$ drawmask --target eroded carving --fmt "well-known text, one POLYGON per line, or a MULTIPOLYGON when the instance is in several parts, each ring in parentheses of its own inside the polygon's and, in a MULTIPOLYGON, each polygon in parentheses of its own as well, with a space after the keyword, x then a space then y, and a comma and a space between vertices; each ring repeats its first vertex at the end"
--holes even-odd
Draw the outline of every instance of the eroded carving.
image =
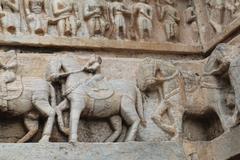
POLYGON ((48 31, 48 20, 49 18, 46 11, 46 8, 45 8, 47 5, 45 0, 24 0, 25 11, 26 15, 26 19, 29 31, 32 34, 41 35, 45 35, 48 31))
POLYGON ((86 21, 88 29, 89 35, 91 37, 104 37, 106 33, 110 26, 109 27, 110 23, 111 22, 107 21, 107 15, 106 13, 108 9, 107 7, 107 3, 103 2, 105 1, 97 0, 86 0, 84 4, 84 8, 83 15, 85 21, 86 21))
POLYGON ((158 10, 156 11, 160 12, 158 14, 159 17, 157 18, 161 21, 163 21, 164 27, 165 32, 167 41, 178 41, 179 39, 179 24, 180 20, 179 11, 174 7, 175 3, 173 0, 164 0, 164 4, 161 4, 160 1, 158 1, 157 6, 158 6, 158 10))
POLYGON ((50 19, 50 23, 55 23, 57 27, 57 29, 59 36, 76 36, 77 34, 78 28, 79 28, 81 24, 79 14, 79 10, 78 6, 75 2, 67 0, 53 0, 52 5, 53 14, 54 18, 50 19))
POLYGON ((174 65, 173 63, 161 60, 156 60, 148 58, 142 62, 138 71, 137 80, 137 84, 141 91, 154 90, 158 92, 159 98, 159 103, 156 111, 152 117, 152 120, 161 128, 172 136, 172 140, 176 140, 181 139, 182 131, 182 121, 183 115, 187 113, 196 115, 199 114, 206 114, 210 110, 212 110, 218 115, 221 122, 224 130, 227 131, 231 128, 236 125, 235 113, 231 114, 230 110, 222 99, 226 98, 223 93, 229 90, 228 86, 225 81, 218 78, 214 76, 205 74, 197 73, 182 70, 174 65), (167 114, 170 121, 170 123, 163 117, 167 114))
POLYGON ((134 31, 134 35, 136 36, 136 39, 145 40, 147 40, 151 38, 152 37, 152 33, 153 9, 151 5, 149 5, 149 1, 147 0, 139 0, 138 2, 134 3, 132 8, 133 8, 131 27, 132 27, 132 31, 134 31))
POLYGON ((111 20, 114 26, 113 29, 114 27, 115 34, 114 32, 114 37, 116 37, 116 39, 124 39, 128 38, 127 31, 128 27, 127 29, 126 19, 125 21, 126 17, 127 16, 131 15, 131 13, 130 11, 123 2, 123 0, 115 0, 111 3, 110 8, 111 6, 110 14, 111 20))
POLYGON ((8 34, 19 34, 20 32, 20 25, 21 27, 20 18, 20 1, 18 0, 1 0, 0 3, 1 3, 0 8, 0 12, 1 22, 3 33, 8 34))

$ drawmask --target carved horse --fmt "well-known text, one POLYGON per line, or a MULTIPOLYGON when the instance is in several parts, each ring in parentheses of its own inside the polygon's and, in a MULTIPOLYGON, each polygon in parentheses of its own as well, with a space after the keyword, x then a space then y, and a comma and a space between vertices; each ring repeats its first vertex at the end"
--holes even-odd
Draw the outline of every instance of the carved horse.
POLYGON ((60 57, 56 57, 50 62, 48 75, 49 79, 59 80, 59 76, 61 76, 61 69, 66 73, 71 73, 66 78, 65 88, 65 93, 66 99, 59 104, 56 110, 58 116, 58 120, 59 126, 61 131, 67 134, 70 132, 69 142, 73 143, 77 142, 78 136, 77 132, 79 123, 80 117, 93 118, 109 118, 115 132, 105 141, 114 141, 118 138, 121 133, 121 129, 119 130, 116 125, 116 121, 120 121, 115 118, 118 114, 124 120, 129 127, 128 133, 125 138, 125 141, 134 141, 140 124, 140 122, 145 122, 144 120, 142 100, 141 94, 138 88, 133 83, 123 80, 114 80, 97 82, 99 87, 94 88, 88 86, 91 84, 90 78, 91 78, 90 74, 81 71, 77 71, 81 69, 81 66, 73 55, 66 54, 60 57), (68 108, 68 101, 70 104, 70 131, 64 126, 62 115, 62 111, 68 108), (103 90, 100 88, 105 88, 103 90), (93 91, 96 90, 97 92, 93 91), (100 94, 96 93, 99 92, 100 94))
POLYGON ((20 78, 19 76, 18 80, 8 84, 7 89, 8 87, 8 95, 4 96, 1 95, 0 114, 3 117, 10 118, 20 116, 24 117, 24 123, 29 132, 16 143, 23 143, 27 141, 33 137, 37 133, 38 129, 38 122, 39 116, 46 116, 47 118, 44 129, 42 138, 41 138, 40 142, 48 142, 51 134, 55 118, 55 111, 54 109, 56 105, 55 92, 53 86, 46 81, 39 78, 30 77, 26 77, 20 78), (49 97, 51 97, 51 106, 49 103, 49 97), (5 100, 5 104, 3 103, 5 100))
POLYGON ((180 140, 182 132, 182 127, 183 115, 187 113, 197 115, 204 115, 210 111, 214 111, 218 116, 222 124, 224 130, 226 131, 235 125, 231 115, 229 113, 225 104, 225 95, 223 94, 223 90, 226 89, 224 83, 220 83, 216 77, 212 76, 200 76, 200 74, 191 72, 181 71, 174 65, 170 62, 148 58, 146 58, 142 63, 139 68, 137 78, 137 83, 140 90, 144 92, 148 90, 156 90, 159 95, 159 104, 152 118, 156 125, 168 133, 172 135, 173 140, 180 140), (165 113, 169 113, 170 119, 173 120, 173 125, 167 123, 163 120, 163 116, 165 113))
POLYGON ((239 123, 240 102, 240 75, 239 77, 240 71, 240 56, 239 52, 240 50, 238 46, 230 45, 222 43, 218 45, 209 57, 206 64, 204 68, 205 74, 215 76, 220 78, 218 79, 222 79, 226 77, 229 78, 231 85, 233 88, 235 95, 235 105, 236 105, 234 114, 235 122, 239 123))

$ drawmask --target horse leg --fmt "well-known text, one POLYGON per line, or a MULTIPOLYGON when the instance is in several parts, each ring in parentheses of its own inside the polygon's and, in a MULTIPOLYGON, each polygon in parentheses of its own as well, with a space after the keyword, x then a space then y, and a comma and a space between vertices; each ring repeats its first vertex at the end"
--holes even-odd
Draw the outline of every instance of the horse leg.
POLYGON ((68 100, 66 99, 62 101, 56 108, 57 118, 60 130, 65 134, 69 136, 70 133, 69 128, 65 127, 63 119, 62 112, 63 111, 67 109, 69 109, 68 100))
POLYGON ((169 109, 170 114, 169 112, 170 119, 174 119, 173 120, 174 135, 171 140, 174 141, 180 141, 182 139, 183 125, 183 119, 184 111, 183 111, 180 109, 184 107, 183 106, 179 104, 174 105, 178 107, 173 107, 172 105, 169 109), (180 106, 177 106, 178 105, 180 106))
POLYGON ((120 116, 118 115, 114 115, 116 116, 112 116, 110 119, 110 122, 113 130, 114 130, 113 134, 104 141, 106 142, 113 142, 117 140, 117 139, 120 135, 122 131, 122 120, 120 116))
POLYGON ((26 115, 28 116, 24 117, 24 124, 28 130, 28 133, 22 137, 19 141, 18 139, 17 143, 23 143, 29 140, 37 133, 39 126, 38 120, 38 116, 32 116, 32 114, 30 113, 31 115, 26 115))
POLYGON ((154 114, 152 118, 153 121, 157 126, 170 134, 175 135, 176 133, 176 128, 174 126, 170 125, 164 123, 162 117, 163 119, 163 114, 167 112, 170 107, 168 103, 164 102, 161 102, 154 114))
POLYGON ((50 105, 48 101, 41 99, 43 100, 36 100, 33 102, 35 106, 40 112, 48 117, 47 119, 47 123, 46 121, 44 129, 43 131, 43 135, 40 141, 41 142, 49 142, 49 139, 51 135, 54 122, 55 118, 55 111, 50 105))
POLYGON ((70 114, 70 133, 69 142, 72 143, 76 143, 78 140, 78 128, 80 117, 80 116, 82 112, 85 107, 85 102, 84 97, 80 97, 79 93, 78 95, 76 95, 70 98, 71 107, 70 114))
POLYGON ((126 123, 130 126, 130 127, 127 134, 125 141, 134 141, 136 137, 137 132, 140 124, 140 119, 138 114, 136 110, 135 103, 133 100, 125 96, 124 95, 121 101, 121 114, 126 123))

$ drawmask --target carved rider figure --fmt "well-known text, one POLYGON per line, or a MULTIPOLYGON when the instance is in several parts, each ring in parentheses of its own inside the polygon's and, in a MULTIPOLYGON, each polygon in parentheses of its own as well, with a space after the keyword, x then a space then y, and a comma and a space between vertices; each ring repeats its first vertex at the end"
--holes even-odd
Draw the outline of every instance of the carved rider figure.
POLYGON ((54 18, 50 21, 58 23, 57 24, 57 28, 59 36, 76 36, 77 34, 77 30, 80 26, 79 15, 78 6, 70 0, 53 0, 52 5, 54 18))
POLYGON ((166 4, 163 6, 162 7, 159 16, 159 20, 164 20, 164 27, 166 35, 167 40, 169 41, 174 40, 178 40, 178 25, 180 21, 179 13, 177 9, 174 7, 174 3, 175 4, 173 0, 164 0, 166 4))
POLYGON ((123 39, 127 37, 127 29, 125 20, 125 16, 126 14, 130 15, 131 14, 129 10, 126 7, 123 2, 123 0, 114 0, 114 1, 111 5, 111 17, 114 27, 117 39, 123 39))
POLYGON ((45 8, 45 5, 44 0, 24 0, 24 3, 27 20, 29 29, 31 34, 44 35, 47 33, 48 25, 48 18, 44 8, 45 8))
POLYGON ((108 29, 109 29, 109 22, 106 21, 106 13, 107 7, 106 3, 105 3, 100 0, 86 0, 85 2, 83 16, 87 24, 89 35, 91 37, 103 37, 108 29))
POLYGON ((137 30, 139 38, 142 40, 151 38, 152 34, 152 26, 153 14, 153 10, 151 6, 149 4, 148 0, 139 0, 138 2, 133 5, 133 15, 132 26, 133 30, 137 30), (136 29, 134 25, 134 24, 136 24, 136 29))
MULTIPOLYGON (((0 62, 0 67, 2 70, 2 72, 0 76, 1 88, 2 95, 0 96, 4 97, 7 96, 7 83, 10 83, 16 80, 16 73, 18 65, 17 60, 17 56, 15 52, 9 52, 10 56, 11 56, 7 61, 6 63, 0 62)), ((5 106, 7 105, 6 103, 5 106)))
POLYGON ((20 5, 19 0, 1 0, 0 3, 1 3, 0 6, 1 20, 3 31, 4 33, 17 34, 20 32, 20 5))
MULTIPOLYGON (((102 60, 100 56, 95 55, 91 56, 91 57, 87 63, 84 67, 83 71, 87 72, 88 73, 92 74, 92 78, 88 81, 90 83, 91 87, 92 87, 96 90, 101 89, 99 88, 101 87, 105 87, 103 86, 99 86, 97 82, 103 80, 104 78, 104 77, 101 73, 101 68, 102 60)), ((102 89, 104 88, 101 88, 102 89)))

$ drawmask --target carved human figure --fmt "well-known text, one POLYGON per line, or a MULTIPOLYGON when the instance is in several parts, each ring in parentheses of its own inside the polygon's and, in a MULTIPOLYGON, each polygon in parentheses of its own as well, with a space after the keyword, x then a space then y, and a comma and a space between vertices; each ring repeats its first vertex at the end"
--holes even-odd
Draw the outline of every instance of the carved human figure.
POLYGON ((110 22, 107 21, 107 17, 106 13, 107 9, 107 4, 100 0, 85 0, 83 14, 84 20, 86 21, 88 29, 89 35, 91 37, 104 37, 106 33, 110 26, 109 25, 110 22))
POLYGON ((6 34, 18 34, 20 31, 20 25, 21 27, 20 18, 20 4, 19 0, 1 0, 0 3, 1 3, 0 6, 1 21, 3 32, 6 34))
POLYGON ((137 0, 139 1, 133 4, 132 22, 132 30, 136 32, 138 34, 138 38, 141 40, 146 40, 152 37, 152 29, 153 13, 153 9, 151 5, 150 5, 148 0, 137 0))
POLYGON ((188 6, 184 13, 185 21, 185 23, 191 27, 192 35, 192 41, 196 43, 197 41, 198 43, 199 37, 199 33, 196 16, 195 9, 192 2, 194 1, 190 0, 189 1, 188 6))
POLYGON ((52 5, 53 12, 54 18, 51 20, 49 21, 52 23, 56 23, 57 25, 57 29, 59 36, 75 36, 77 35, 77 31, 81 24, 80 21, 78 5, 73 2, 74 1, 68 0, 53 0, 52 5))
POLYGON ((224 15, 224 8, 225 0, 206 0, 207 7, 208 11, 209 21, 212 26, 217 33, 221 33, 222 31, 222 27, 224 15))
POLYGON ((24 0, 24 2, 26 17, 27 21, 29 30, 31 34, 41 35, 45 35, 47 33, 48 29, 48 17, 46 13, 45 6, 46 6, 45 1, 46 0, 24 0))
POLYGON ((158 6, 159 4, 160 8, 158 11, 159 20, 162 21, 163 19, 164 27, 164 28, 166 36, 167 41, 171 41, 176 40, 177 42, 179 38, 178 33, 179 35, 179 26, 180 18, 178 10, 174 7, 175 2, 173 1, 175 0, 164 0, 165 3, 162 7, 159 1, 158 6))
POLYGON ((127 8, 123 2, 123 0, 114 0, 111 4, 111 18, 114 26, 115 36, 116 34, 116 39, 123 39, 127 38, 127 28, 125 18, 126 15, 130 15, 131 14, 129 10, 127 8))
POLYGON ((0 76, 1 88, 2 94, 3 96, 7 96, 7 83, 8 83, 12 82, 16 80, 16 73, 18 64, 17 63, 17 57, 15 52, 10 51, 8 54, 10 55, 10 57, 5 63, 1 62, 0 63, 0 67, 3 71, 0 76))

